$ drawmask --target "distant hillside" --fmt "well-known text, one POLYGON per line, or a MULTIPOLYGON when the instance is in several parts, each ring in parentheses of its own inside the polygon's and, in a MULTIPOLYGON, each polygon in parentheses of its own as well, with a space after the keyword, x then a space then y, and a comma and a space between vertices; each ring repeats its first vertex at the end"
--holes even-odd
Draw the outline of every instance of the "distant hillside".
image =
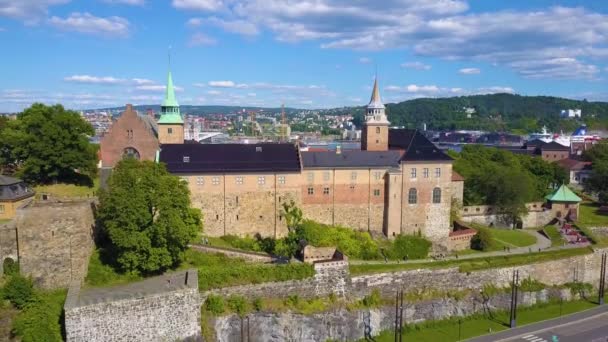
MULTIPOLYGON (((281 108, 266 108, 260 107, 238 106, 225 106, 203 105, 180 105, 181 113, 185 113, 193 115, 220 114, 228 114, 240 112, 244 109, 247 111, 263 111, 271 113, 277 113, 281 111, 281 108)), ((140 112, 145 112, 146 110, 151 109, 156 112, 160 111, 160 105, 156 104, 157 105, 137 105, 133 107, 140 112)), ((124 110, 124 107, 111 107, 107 108, 100 108, 96 110, 119 111, 124 110)), ((290 113, 300 111, 300 109, 286 107, 285 109, 286 113, 290 113)))
MULTIPOLYGON (((426 122, 428 129, 466 129, 505 130, 522 132, 531 132, 539 129, 544 125, 553 130, 573 131, 581 122, 587 123, 592 129, 608 129, 608 103, 581 101, 556 97, 540 96, 523 96, 503 93, 499 94, 466 96, 446 98, 423 98, 387 105, 387 113, 392 124, 402 126, 419 127, 426 122), (573 109, 580 108, 583 116, 581 120, 569 120, 560 118, 560 110, 565 109, 573 109), (475 109, 475 113, 468 119, 464 107, 475 109)), ((363 115, 364 106, 350 109, 360 117, 363 115)))

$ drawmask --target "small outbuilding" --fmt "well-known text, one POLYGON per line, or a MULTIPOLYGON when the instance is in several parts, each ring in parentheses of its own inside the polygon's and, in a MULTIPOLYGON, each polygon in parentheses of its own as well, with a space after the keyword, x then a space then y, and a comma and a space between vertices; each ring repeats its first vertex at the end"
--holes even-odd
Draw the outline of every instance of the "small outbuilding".
POLYGON ((2 175, 0 175, 0 220, 9 220, 14 218, 17 209, 32 200, 35 193, 25 182, 19 179, 2 175))
POLYGON ((583 200, 578 196, 569 188, 565 185, 562 185, 551 194, 545 197, 548 203, 548 208, 550 208, 556 218, 560 220, 565 219, 573 221, 577 220, 579 212, 579 203, 583 200))

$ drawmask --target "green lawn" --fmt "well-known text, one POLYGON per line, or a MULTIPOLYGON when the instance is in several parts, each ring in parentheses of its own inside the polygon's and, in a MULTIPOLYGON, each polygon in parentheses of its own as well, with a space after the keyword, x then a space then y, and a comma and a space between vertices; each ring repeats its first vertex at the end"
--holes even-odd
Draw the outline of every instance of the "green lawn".
MULTIPOLYGON (((508 329, 509 313, 505 311, 494 313, 492 318, 486 315, 478 315, 462 318, 462 323, 459 330, 459 326, 458 319, 451 319, 439 321, 433 321, 404 327, 403 337, 407 341, 427 341, 431 342, 440 341, 457 341, 487 334, 491 331, 496 332, 508 329)), ((580 301, 565 302, 560 306, 559 302, 542 304, 532 307, 518 309, 517 322, 518 326, 529 324, 593 308, 597 306, 597 304, 582 300, 580 301)), ((385 342, 394 341, 394 335, 393 331, 385 331, 374 339, 378 342, 385 342)))
POLYGON ((54 197, 63 198, 84 198, 91 197, 95 196, 99 187, 99 178, 95 178, 93 181, 94 183, 92 187, 75 185, 73 184, 64 184, 40 185, 33 187, 36 192, 36 197, 40 198, 42 193, 48 194, 54 197))
MULTIPOLYGON (((198 268, 199 290, 203 291, 211 289, 238 285, 253 284, 276 281, 282 281, 309 278, 315 274, 312 265, 300 263, 294 263, 283 265, 270 265, 247 263, 243 259, 231 258, 221 254, 209 254, 188 250, 184 261, 179 269, 198 268)), ((103 250, 96 250, 91 257, 88 271, 84 285, 93 287, 100 286, 113 286, 143 280, 143 276, 136 274, 127 274, 119 272, 110 264, 104 260, 103 250)))
POLYGON ((561 246, 564 244, 564 240, 561 234, 556 226, 548 226, 544 228, 543 229, 543 230, 547 236, 548 236, 551 241, 551 247, 556 247, 561 246))
POLYGON ((492 235, 495 241, 508 247, 524 247, 532 245, 536 243, 536 238, 533 236, 521 230, 499 229, 494 228, 490 230, 492 235))
POLYGON ((599 213, 599 204, 591 202, 582 202, 579 206, 579 215, 577 225, 585 228, 592 227, 604 227, 608 226, 608 214, 599 213))
POLYGON ((417 269, 430 269, 454 267, 459 267, 461 272, 467 272, 484 269, 506 267, 553 260, 592 253, 591 248, 575 248, 559 250, 515 255, 498 256, 472 259, 458 259, 420 263, 384 264, 358 264, 349 266, 352 275, 392 272, 417 269))

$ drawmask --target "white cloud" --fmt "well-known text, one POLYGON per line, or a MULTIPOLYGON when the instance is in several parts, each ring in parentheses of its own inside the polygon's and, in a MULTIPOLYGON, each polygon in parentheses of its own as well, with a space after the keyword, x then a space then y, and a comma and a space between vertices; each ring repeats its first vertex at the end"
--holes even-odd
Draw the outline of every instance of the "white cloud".
POLYGON ((198 32, 192 35, 188 43, 188 46, 193 47, 198 46, 209 45, 213 45, 217 43, 217 42, 214 38, 210 37, 203 33, 198 32))
POLYGON ((133 78, 132 80, 135 84, 140 85, 147 85, 154 84, 157 82, 147 79, 137 78, 133 78))
POLYGON ((360 57, 358 61, 360 62, 358 63, 365 64, 369 64, 373 61, 370 58, 366 57, 360 57))
POLYGON ((415 62, 409 62, 403 63, 402 62, 401 67, 411 69, 420 70, 424 70, 426 71, 431 70, 432 66, 427 64, 422 63, 422 62, 417 61, 415 62))
POLYGON ((255 93, 248 93, 247 96, 251 97, 255 97, 258 95, 255 93))
POLYGON ((120 4, 136 6, 142 6, 145 4, 145 0, 103 0, 103 2, 113 4, 120 4))
POLYGON ((207 94, 212 95, 218 95, 222 94, 222 92, 217 90, 211 90, 207 91, 207 94))
POLYGON ((203 19, 199 18, 190 18, 186 23, 187 26, 192 27, 198 27, 202 25, 203 21, 203 19))
POLYGON ((227 31, 253 35, 257 31, 267 30, 279 41, 293 42, 304 41, 318 41, 321 47, 367 51, 372 50, 409 49, 415 54, 452 60, 477 61, 508 67, 527 78, 582 79, 596 79, 600 70, 593 61, 608 58, 608 14, 593 11, 580 7, 571 8, 560 6, 534 10, 510 10, 475 12, 469 11, 467 0, 388 0, 380 2, 376 0, 302 0, 295 2, 280 0, 173 0, 173 6, 186 10, 200 10, 213 13, 209 23, 227 31), (569 69, 555 63, 562 59, 570 59, 569 69))
POLYGON ((88 34, 107 36, 111 36, 124 37, 129 35, 130 25, 129 21, 121 17, 114 16, 104 18, 94 16, 89 13, 83 13, 73 12, 66 18, 62 18, 54 16, 49 19, 50 24, 60 29, 67 31, 73 31, 88 34))
MULTIPOLYGON (((155 85, 140 85, 135 87, 136 90, 143 91, 159 92, 163 92, 167 89, 165 85, 159 85, 153 84, 155 85)), ((183 87, 174 86, 174 90, 177 92, 181 92, 185 91, 183 87)))
POLYGON ((231 81, 210 81, 209 80, 208 85, 212 87, 223 88, 234 88, 236 87, 243 88, 247 86, 243 84, 236 84, 235 82, 231 81))
POLYGON ((111 85, 124 84, 128 81, 125 79, 117 78, 109 76, 104 77, 100 77, 87 75, 73 75, 64 78, 64 81, 77 83, 92 84, 98 84, 111 85))
POLYGON ((384 89, 388 94, 393 93, 404 94, 405 96, 398 97, 390 96, 386 97, 396 100, 403 100, 411 98, 428 97, 446 97, 479 94, 508 93, 515 93, 515 91, 512 87, 498 86, 494 86, 471 89, 465 89, 457 87, 445 87, 434 85, 423 85, 409 84, 411 85, 402 86, 390 85, 385 87, 384 89))
POLYGON ((211 11, 218 10, 224 6, 221 0, 173 0, 172 4, 175 8, 185 10, 211 11))
POLYGON ((24 20, 28 23, 35 23, 41 18, 47 15, 49 6, 65 4, 71 1, 69 0, 0 0, 0 17, 6 17, 20 19, 24 20))
POLYGON ((460 74, 469 75, 476 74, 480 74, 480 72, 481 72, 479 68, 463 68, 459 69, 459 71, 460 74))

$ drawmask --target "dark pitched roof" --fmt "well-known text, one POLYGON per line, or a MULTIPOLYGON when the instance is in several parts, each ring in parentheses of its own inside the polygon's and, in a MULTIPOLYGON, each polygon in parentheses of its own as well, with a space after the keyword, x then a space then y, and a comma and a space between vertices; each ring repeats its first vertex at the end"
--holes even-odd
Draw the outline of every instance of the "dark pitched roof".
POLYGON ((527 141, 525 145, 527 147, 540 147, 546 144, 547 143, 539 139, 533 139, 535 140, 527 141))
POLYGON ((162 144, 159 158, 161 162, 165 163, 170 173, 211 173, 254 172, 299 172, 301 168, 298 148, 293 144, 260 143, 259 144, 162 144))
POLYGON ((558 143, 554 141, 547 143, 541 146, 541 150, 554 151, 568 151, 571 149, 567 146, 565 146, 558 143))
POLYGON ((399 167, 399 163, 401 156, 400 151, 372 151, 348 150, 340 153, 332 152, 302 152, 302 160, 304 168, 317 168, 334 167, 338 168, 361 167, 399 167))
POLYGON ((0 175, 0 200, 12 200, 10 201, 19 200, 25 198, 30 197, 34 195, 34 191, 30 188, 21 180, 16 178, 0 175))
POLYGON ((389 147, 392 149, 404 149, 405 151, 401 159, 403 161, 449 161, 454 160, 438 148, 427 138, 417 130, 405 129, 391 129, 389 132, 389 147))

